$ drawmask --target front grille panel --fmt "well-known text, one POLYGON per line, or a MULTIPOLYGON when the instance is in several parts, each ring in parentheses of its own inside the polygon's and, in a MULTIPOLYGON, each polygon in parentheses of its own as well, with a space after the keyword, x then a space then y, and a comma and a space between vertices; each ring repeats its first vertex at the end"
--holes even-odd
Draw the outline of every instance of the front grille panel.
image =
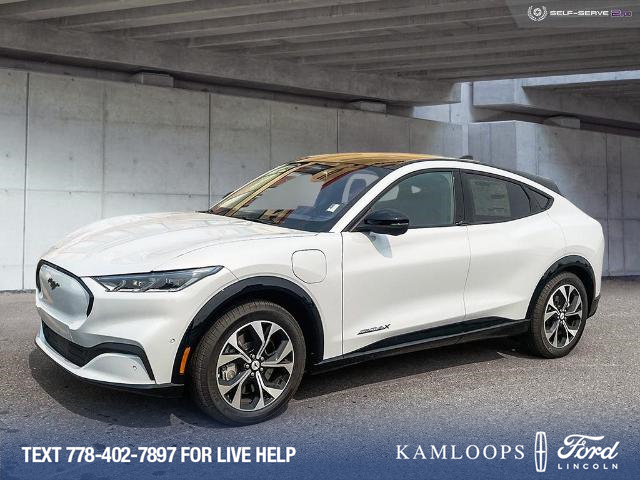
POLYGON ((66 339, 55 332, 43 322, 42 325, 44 336, 47 342, 53 349, 67 360, 80 367, 85 365, 93 358, 89 358, 88 349, 72 342, 66 339))
POLYGON ((93 294, 82 280, 67 270, 45 261, 41 261, 37 267, 36 276, 38 291, 38 297, 42 305, 58 320, 68 324, 85 319, 91 311, 93 302, 93 294))
POLYGON ((136 345, 132 345, 123 343, 109 342, 99 344, 92 347, 84 347, 66 339, 55 332, 42 321, 42 329, 47 344, 63 357, 70 362, 77 366, 82 367, 98 356, 107 353, 119 353, 137 356, 142 362, 151 380, 155 380, 151 366, 146 354, 142 348, 136 345))

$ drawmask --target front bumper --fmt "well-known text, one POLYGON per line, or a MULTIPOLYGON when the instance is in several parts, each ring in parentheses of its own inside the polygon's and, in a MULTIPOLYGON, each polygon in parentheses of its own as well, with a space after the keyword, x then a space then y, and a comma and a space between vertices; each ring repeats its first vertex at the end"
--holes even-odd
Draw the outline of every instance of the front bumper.
POLYGON ((72 273, 48 263, 49 268, 44 271, 36 292, 36 306, 42 321, 42 326, 35 340, 37 346, 58 365, 79 378, 117 388, 141 390, 172 389, 179 383, 173 375, 177 357, 185 347, 181 341, 195 315, 211 296, 236 278, 226 268, 180 291, 174 292, 106 292, 103 287, 89 277, 77 278, 72 273), (76 283, 89 292, 92 306, 87 316, 85 305, 78 305, 84 297, 76 283))
POLYGON ((54 331, 43 321, 40 332, 36 339, 36 344, 55 361, 79 376, 97 379, 120 384, 124 380, 139 381, 141 385, 155 383, 153 372, 146 355, 142 348, 135 345, 111 342, 98 344, 91 347, 84 347, 68 340, 54 331))
MULTIPOLYGON (((103 353, 82 365, 78 365, 66 356, 74 356, 65 352, 59 343, 51 338, 52 331, 47 331, 47 326, 43 323, 39 333, 35 340, 35 344, 50 358, 69 373, 82 380, 120 390, 131 391, 153 395, 174 397, 181 396, 183 391, 183 385, 170 384, 158 384, 149 380, 148 376, 140 375, 141 383, 130 383, 135 380, 126 366, 130 366, 135 371, 139 369, 139 356, 114 353, 109 354, 103 353), (117 365, 124 367, 124 371, 118 374, 117 365), (56 344, 55 348, 50 344, 56 344)), ((74 345, 68 348, 73 349, 74 345)))

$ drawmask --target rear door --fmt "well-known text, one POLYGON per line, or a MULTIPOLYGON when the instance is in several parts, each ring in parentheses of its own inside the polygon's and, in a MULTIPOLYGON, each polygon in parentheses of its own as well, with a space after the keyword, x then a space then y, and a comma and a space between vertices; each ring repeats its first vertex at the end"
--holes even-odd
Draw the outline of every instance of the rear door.
POLYGON ((556 260, 555 256, 564 244, 564 238, 559 226, 551 220, 544 210, 548 206, 544 199, 551 200, 530 186, 505 177, 488 173, 466 170, 462 175, 470 253, 470 266, 464 295, 467 319, 498 317, 510 319, 521 319, 525 318, 530 299, 537 284, 548 267, 556 260))

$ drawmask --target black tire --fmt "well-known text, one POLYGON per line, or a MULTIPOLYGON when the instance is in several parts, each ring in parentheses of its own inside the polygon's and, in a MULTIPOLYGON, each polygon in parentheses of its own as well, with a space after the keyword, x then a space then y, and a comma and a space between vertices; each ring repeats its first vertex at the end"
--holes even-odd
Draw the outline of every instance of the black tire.
MULTIPOLYGON (((296 391, 304 373, 306 354, 305 342, 302 330, 292 315, 280 305, 268 301, 256 300, 240 304, 222 315, 204 335, 191 358, 189 366, 189 384, 192 398, 204 412, 219 422, 232 425, 243 425, 261 422, 281 414, 286 408, 289 401, 296 391), (224 397, 219 388, 219 378, 223 378, 218 365, 218 358, 226 346, 225 354, 230 351, 226 341, 240 328, 250 328, 251 322, 259 321, 265 322, 267 333, 272 327, 269 323, 275 324, 285 331, 293 348, 293 369, 288 377, 288 381, 278 397, 262 408, 251 411, 237 409, 224 397)), ((246 370, 247 375, 252 374, 251 378, 247 378, 246 388, 254 391, 253 395, 257 397, 259 393, 258 376, 262 380, 269 372, 262 374, 247 367, 243 360, 238 360, 238 366, 233 362, 233 370, 238 369, 238 376, 246 370)), ((282 375, 286 378, 286 373, 279 369, 282 375)), ((235 376, 229 381, 233 382, 235 376)))
MULTIPOLYGON (((526 342, 529 349, 532 353, 545 358, 558 358, 567 355, 579 342, 584 330, 588 313, 588 297, 583 283, 575 274, 568 272, 562 272, 550 279, 539 294, 533 309, 530 332, 526 336, 526 342), (547 306, 551 296, 556 292, 557 300, 563 301, 562 294, 557 292, 559 288, 572 285, 580 296, 581 308, 580 322, 577 326, 577 314, 571 320, 571 327, 577 327, 577 332, 572 337, 568 328, 562 327, 561 318, 565 319, 565 315, 554 314, 547 321, 546 327, 552 332, 556 321, 560 324, 556 334, 551 336, 551 340, 546 337, 544 316, 547 311, 552 312, 554 308, 547 306), (558 344, 558 346, 553 345, 552 341, 558 344)), ((574 302, 576 297, 572 290, 574 302)), ((569 321, 568 315, 565 321, 569 321)))

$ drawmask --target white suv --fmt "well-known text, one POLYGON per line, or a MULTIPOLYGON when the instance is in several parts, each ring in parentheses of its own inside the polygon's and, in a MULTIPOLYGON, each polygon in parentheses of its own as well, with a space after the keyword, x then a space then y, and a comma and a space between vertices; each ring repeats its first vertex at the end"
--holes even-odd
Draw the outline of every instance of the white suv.
POLYGON ((308 157, 277 167, 232 193, 206 212, 133 215, 100 221, 70 235, 44 255, 38 265, 36 303, 43 324, 35 342, 50 358, 77 377, 120 388, 173 390, 188 385, 197 404, 212 417, 226 423, 245 424, 265 420, 283 411, 298 387, 305 370, 317 371, 385 355, 491 337, 521 335, 534 353, 549 358, 564 356, 579 342, 587 319, 598 308, 604 245, 602 226, 565 199, 549 180, 463 160, 413 154, 351 153, 308 157))

